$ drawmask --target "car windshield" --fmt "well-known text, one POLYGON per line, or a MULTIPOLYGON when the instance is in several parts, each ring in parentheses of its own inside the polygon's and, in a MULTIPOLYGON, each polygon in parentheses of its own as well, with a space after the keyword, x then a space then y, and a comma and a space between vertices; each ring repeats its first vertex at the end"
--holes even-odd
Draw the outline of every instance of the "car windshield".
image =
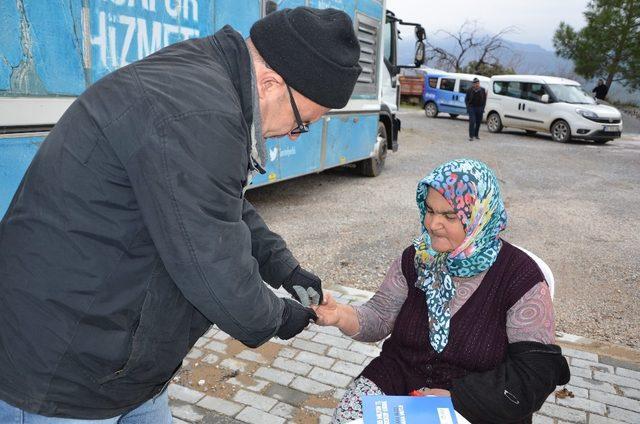
POLYGON ((558 102, 563 102, 575 104, 596 104, 595 100, 579 86, 573 85, 554 84, 550 84, 549 87, 555 96, 558 102))

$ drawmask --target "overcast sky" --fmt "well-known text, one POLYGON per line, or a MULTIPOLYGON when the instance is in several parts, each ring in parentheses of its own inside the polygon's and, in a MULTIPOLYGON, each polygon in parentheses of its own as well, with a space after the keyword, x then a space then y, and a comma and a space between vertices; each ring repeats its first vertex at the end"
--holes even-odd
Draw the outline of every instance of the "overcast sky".
POLYGON ((456 31, 465 20, 477 20, 480 26, 489 32, 495 33, 501 29, 510 26, 516 26, 518 31, 504 38, 519 42, 537 44, 548 50, 553 50, 552 41, 553 33, 561 21, 567 22, 575 28, 582 28, 585 23, 583 13, 589 0, 451 0, 387 0, 387 8, 395 12, 397 17, 407 21, 416 21, 422 24, 429 35, 440 29, 456 31))

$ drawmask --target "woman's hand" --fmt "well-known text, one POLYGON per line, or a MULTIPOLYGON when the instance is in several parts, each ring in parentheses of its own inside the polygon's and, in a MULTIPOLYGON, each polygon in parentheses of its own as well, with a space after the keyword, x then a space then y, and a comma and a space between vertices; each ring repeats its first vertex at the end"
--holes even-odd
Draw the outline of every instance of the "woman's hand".
POLYGON ((452 396, 448 390, 440 389, 427 389, 425 390, 415 390, 410 393, 411 396, 431 396, 448 397, 452 396))
POLYGON ((340 319, 341 312, 336 301, 329 292, 325 292, 323 300, 321 304, 317 306, 310 306, 316 313, 318 317, 316 324, 323 326, 338 326, 340 319))
POLYGON ((341 304, 337 303, 330 293, 325 291, 323 300, 321 304, 317 306, 311 305, 311 307, 316 313, 318 317, 316 324, 323 326, 332 326, 336 327, 347 336, 352 337, 358 333, 360 326, 356 312, 354 308, 347 304, 341 304))

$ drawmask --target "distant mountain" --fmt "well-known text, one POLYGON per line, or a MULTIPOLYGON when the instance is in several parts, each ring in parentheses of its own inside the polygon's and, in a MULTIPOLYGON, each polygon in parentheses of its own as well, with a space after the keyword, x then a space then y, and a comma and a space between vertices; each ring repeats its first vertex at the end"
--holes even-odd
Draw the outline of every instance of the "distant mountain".
MULTIPOLYGON (((552 51, 547 50, 536 44, 515 42, 510 40, 505 40, 505 45, 508 49, 503 49, 498 55, 501 65, 513 67, 518 74, 525 74, 559 76, 577 80, 589 91, 595 84, 595 80, 587 81, 575 74, 572 61, 560 58, 552 51)), ((619 101, 640 104, 640 92, 631 92, 619 84, 614 84, 609 93, 611 99, 619 101)), ((414 39, 399 40, 398 53, 398 64, 409 64, 413 63, 415 43, 414 39)), ((431 35, 428 40, 436 46, 451 52, 457 52, 457 46, 453 40, 446 38, 435 38, 431 35)), ((466 60, 475 60, 477 55, 471 52, 466 60)), ((425 66, 436 67, 435 63, 428 61, 425 66)))
MULTIPOLYGON (((554 52, 547 50, 536 44, 513 42, 515 41, 505 40, 505 46, 508 47, 497 54, 501 64, 514 67, 517 72, 523 74, 551 74, 556 75, 566 73, 570 73, 573 69, 573 65, 571 61, 557 57, 554 52)), ((414 40, 401 40, 399 44, 398 58, 399 62, 404 64, 412 62, 414 54, 414 40)), ((458 51, 454 40, 448 39, 439 39, 430 37, 429 41, 436 46, 452 52, 458 51)), ((476 54, 472 53, 468 55, 468 60, 472 60, 476 59, 476 54)), ((427 63, 428 66, 435 66, 435 63, 427 63)))

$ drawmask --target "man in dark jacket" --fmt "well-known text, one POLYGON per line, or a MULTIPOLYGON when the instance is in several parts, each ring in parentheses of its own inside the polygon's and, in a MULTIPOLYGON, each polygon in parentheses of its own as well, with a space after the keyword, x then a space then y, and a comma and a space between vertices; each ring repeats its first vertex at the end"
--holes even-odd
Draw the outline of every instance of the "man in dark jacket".
POLYGON ((479 140, 479 132, 486 103, 486 91, 480 86, 480 82, 478 78, 474 78, 472 86, 466 91, 465 101, 469 118, 469 141, 473 141, 474 138, 479 140))
POLYGON ((321 300, 320 279, 300 267, 279 236, 270 231, 243 194, 252 173, 265 167, 264 137, 288 136, 294 140, 329 109, 346 105, 359 74, 359 45, 349 16, 337 10, 300 8, 275 12, 253 25, 248 41, 227 25, 213 36, 180 42, 110 74, 87 89, 64 114, 38 151, 0 226, 0 422, 49 422, 48 417, 105 420, 111 423, 172 422, 164 389, 195 342, 213 323, 249 347, 256 347, 275 336, 288 339, 301 332, 315 316, 314 311, 290 299, 279 299, 263 282, 286 289, 300 300, 321 300))
POLYGON ((596 99, 603 100, 605 100, 606 96, 608 92, 608 87, 603 79, 599 79, 596 87, 594 87, 592 91, 594 94, 596 99))

